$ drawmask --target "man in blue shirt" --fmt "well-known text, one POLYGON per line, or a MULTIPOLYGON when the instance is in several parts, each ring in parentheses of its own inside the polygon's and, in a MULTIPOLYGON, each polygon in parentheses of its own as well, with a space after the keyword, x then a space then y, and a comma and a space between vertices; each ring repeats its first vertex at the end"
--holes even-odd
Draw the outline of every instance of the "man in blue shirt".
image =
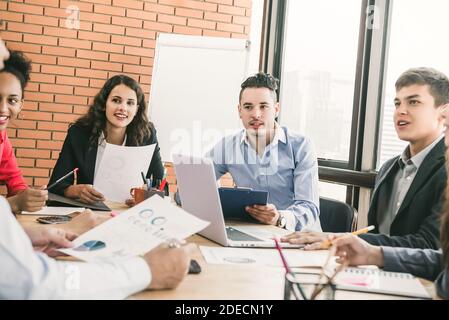
POLYGON ((317 159, 314 153, 310 140, 285 128, 278 125, 275 119, 279 116, 280 106, 277 98, 278 80, 270 75, 260 73, 249 78, 241 85, 241 89, 238 110, 244 129, 235 135, 224 138, 207 154, 214 162, 217 179, 229 172, 237 186, 269 191, 269 204, 262 206, 255 205, 247 208, 247 213, 264 224, 274 225, 291 230, 321 230, 319 218, 318 171, 317 159))

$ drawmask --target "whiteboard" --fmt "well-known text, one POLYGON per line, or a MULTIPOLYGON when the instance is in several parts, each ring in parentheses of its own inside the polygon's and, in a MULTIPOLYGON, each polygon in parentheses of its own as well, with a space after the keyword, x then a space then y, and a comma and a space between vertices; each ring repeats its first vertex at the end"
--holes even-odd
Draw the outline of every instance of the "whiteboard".
POLYGON ((203 156, 218 140, 227 135, 233 134, 241 128, 241 122, 237 111, 241 83, 246 79, 249 65, 249 41, 241 39, 234 39, 168 34, 159 34, 156 44, 156 50, 150 95, 149 112, 150 119, 155 125, 160 148, 162 161, 172 161, 171 155, 176 153, 197 156, 203 156))

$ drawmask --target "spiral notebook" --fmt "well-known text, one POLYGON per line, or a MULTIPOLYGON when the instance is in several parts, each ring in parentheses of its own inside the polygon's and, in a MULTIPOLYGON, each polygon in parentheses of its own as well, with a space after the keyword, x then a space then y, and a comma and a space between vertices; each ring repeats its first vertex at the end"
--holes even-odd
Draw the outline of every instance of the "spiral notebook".
POLYGON ((361 268, 347 268, 336 277, 335 282, 337 290, 343 290, 367 292, 409 297, 427 299, 431 299, 431 297, 419 280, 410 274, 405 273, 389 272, 377 269, 361 268))

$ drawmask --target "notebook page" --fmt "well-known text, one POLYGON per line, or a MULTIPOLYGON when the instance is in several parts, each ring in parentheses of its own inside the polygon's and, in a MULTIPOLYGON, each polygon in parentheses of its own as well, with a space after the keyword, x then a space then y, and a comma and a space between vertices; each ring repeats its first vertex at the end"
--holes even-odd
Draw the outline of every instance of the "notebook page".
POLYGON ((419 280, 410 274, 404 273, 388 272, 377 269, 351 268, 347 268, 335 278, 335 282, 337 286, 337 289, 385 294, 419 298, 430 299, 431 297, 419 280))

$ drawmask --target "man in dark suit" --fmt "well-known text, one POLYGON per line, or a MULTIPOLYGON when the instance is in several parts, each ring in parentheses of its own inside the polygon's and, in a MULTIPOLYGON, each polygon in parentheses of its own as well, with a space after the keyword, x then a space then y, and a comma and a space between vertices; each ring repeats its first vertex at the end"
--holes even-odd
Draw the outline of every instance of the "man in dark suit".
MULTIPOLYGON (((440 245, 439 240, 439 224, 440 204, 444 191, 446 180, 446 173, 444 165, 444 157, 445 149, 443 137, 444 126, 441 110, 449 104, 449 79, 442 73, 430 68, 419 68, 406 71, 396 82, 396 91, 394 121, 395 128, 400 139, 410 143, 401 155, 389 160, 383 165, 378 174, 371 204, 368 214, 368 223, 376 227, 371 233, 359 236, 370 243, 376 245, 399 247, 426 248, 438 249, 440 245)), ((287 236, 284 240, 292 243, 309 244, 308 249, 315 249, 320 247, 320 242, 328 237, 328 234, 312 232, 298 232, 287 236)))

